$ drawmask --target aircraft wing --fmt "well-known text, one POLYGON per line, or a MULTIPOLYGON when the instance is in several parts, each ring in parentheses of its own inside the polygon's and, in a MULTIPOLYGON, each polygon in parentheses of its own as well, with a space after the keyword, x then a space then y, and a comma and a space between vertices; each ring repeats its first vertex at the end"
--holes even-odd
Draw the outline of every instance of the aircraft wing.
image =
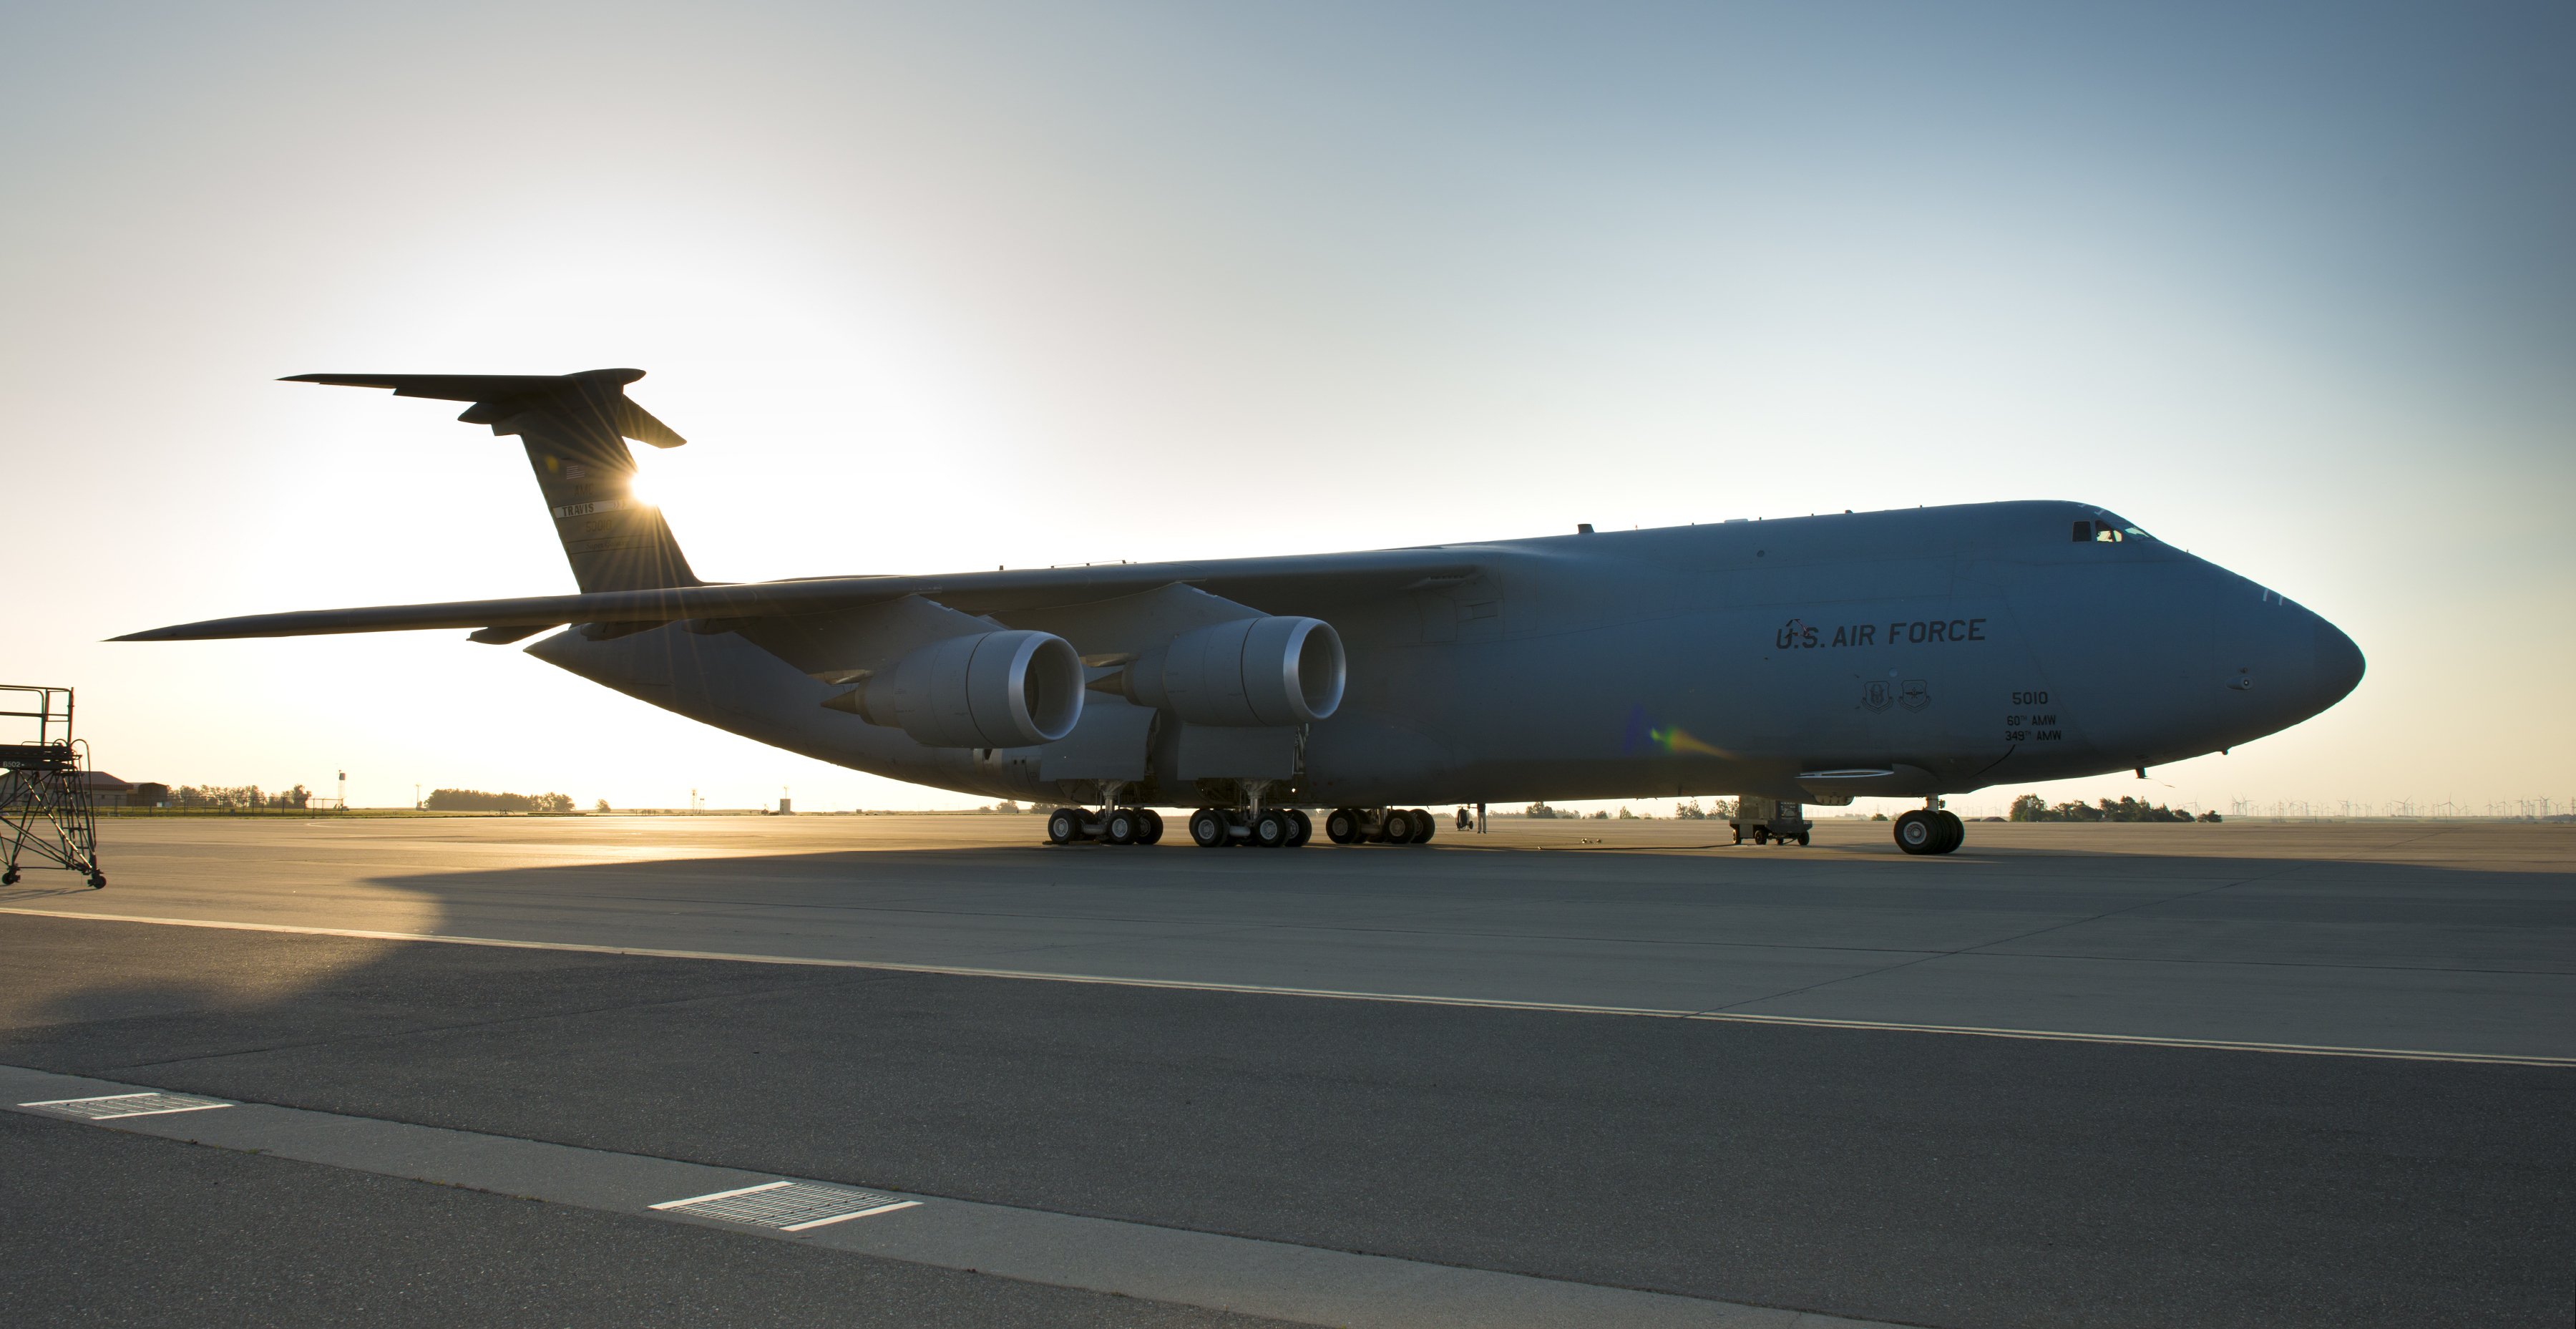
POLYGON ((218 619, 154 629, 112 638, 118 641, 204 640, 439 629, 475 629, 475 639, 498 645, 564 624, 609 625, 623 633, 680 621, 751 619, 822 613, 917 596, 975 614, 1084 603, 1180 583, 1265 608, 1327 603, 1460 583, 1479 574, 1481 549, 1443 546, 1346 554, 1148 564, 1110 564, 925 576, 850 576, 440 603, 289 612, 218 619))

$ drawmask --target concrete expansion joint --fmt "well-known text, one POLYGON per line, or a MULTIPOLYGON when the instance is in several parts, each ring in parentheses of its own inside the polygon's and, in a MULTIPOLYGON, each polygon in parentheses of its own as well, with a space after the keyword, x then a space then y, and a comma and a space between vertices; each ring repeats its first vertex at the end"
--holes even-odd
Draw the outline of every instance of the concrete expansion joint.
POLYGON ((1892 1329, 1879 1322, 1267 1241, 1252 1238, 883 1190, 508 1137, 169 1091, 0 1065, 0 1103, 11 1110, 238 1153, 294 1160, 434 1185, 703 1227, 1004 1278, 1307 1324, 1394 1329, 1554 1329, 1610 1323, 1651 1329, 1892 1329))

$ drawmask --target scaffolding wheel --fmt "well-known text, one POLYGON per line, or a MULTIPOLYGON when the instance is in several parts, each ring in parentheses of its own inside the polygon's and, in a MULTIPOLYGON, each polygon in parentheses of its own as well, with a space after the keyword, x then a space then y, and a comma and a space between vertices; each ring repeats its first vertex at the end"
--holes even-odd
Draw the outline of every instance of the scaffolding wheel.
POLYGON ((92 889, 103 889, 107 884, 107 878, 103 872, 92 872, 88 878, 88 882, 92 889))
POLYGON ((20 878, 19 872, 13 868, 0 874, 0 886, 11 886, 17 884, 20 878))

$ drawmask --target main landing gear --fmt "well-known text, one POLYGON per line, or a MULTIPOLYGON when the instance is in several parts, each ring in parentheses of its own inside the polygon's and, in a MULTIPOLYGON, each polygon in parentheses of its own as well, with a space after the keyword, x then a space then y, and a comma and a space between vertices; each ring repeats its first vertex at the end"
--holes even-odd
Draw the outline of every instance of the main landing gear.
POLYGON ((1930 798, 1925 809, 1909 811, 1899 816, 1893 824, 1893 834, 1899 848, 1909 855, 1945 855, 1957 850, 1964 842, 1964 824, 1956 815, 1940 808, 1938 798, 1930 798))
POLYGON ((1438 822, 1428 811, 1417 809, 1367 809, 1343 808, 1334 810, 1326 819, 1326 835, 1336 844, 1348 845, 1370 843, 1399 844, 1422 844, 1431 841, 1438 822))
POLYGON ((1050 843, 1060 845, 1093 840, 1115 845, 1152 845, 1162 838, 1164 827, 1160 814, 1150 808, 1112 807, 1096 810, 1073 807, 1058 808, 1048 817, 1047 834, 1050 843))
POLYGON ((1293 808, 1267 808, 1258 810, 1206 807, 1194 811, 1187 824, 1193 844, 1204 849, 1238 845, 1267 848, 1291 848, 1303 846, 1312 836, 1312 821, 1304 811, 1293 808))
MULTIPOLYGON (((1279 807, 1202 807, 1192 812, 1185 823, 1191 843, 1202 848, 1228 847, 1293 848, 1305 845, 1317 829, 1306 810, 1279 807)), ((1163 837, 1163 818, 1152 809, 1111 806, 1095 810, 1079 807, 1058 807, 1047 818, 1047 839, 1054 846, 1090 841, 1112 844, 1152 845, 1163 837)), ((1324 831, 1337 844, 1422 844, 1431 841, 1439 820, 1422 809, 1367 809, 1341 808, 1326 816, 1324 831)))

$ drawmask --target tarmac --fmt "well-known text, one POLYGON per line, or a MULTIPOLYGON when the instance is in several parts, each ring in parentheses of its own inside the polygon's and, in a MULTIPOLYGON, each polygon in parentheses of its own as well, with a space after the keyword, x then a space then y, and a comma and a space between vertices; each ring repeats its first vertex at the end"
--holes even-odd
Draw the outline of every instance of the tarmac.
POLYGON ((1902 857, 1880 823, 1821 821, 1813 848, 1728 846, 1723 823, 1515 821, 1406 848, 1043 847, 1038 817, 113 818, 101 825, 108 890, 39 871, 0 894, 0 1094, 10 1105, 174 1091, 210 1105, 92 1122, 39 1106, 0 1114, 12 1185, 0 1316, 47 1321, 1137 1324, 2569 1324, 2576 1293, 2576 827, 2492 822, 2091 826, 1976 824, 1956 856, 1902 857), (806 1192, 904 1204, 793 1233, 653 1205, 742 1187, 806 1192))

